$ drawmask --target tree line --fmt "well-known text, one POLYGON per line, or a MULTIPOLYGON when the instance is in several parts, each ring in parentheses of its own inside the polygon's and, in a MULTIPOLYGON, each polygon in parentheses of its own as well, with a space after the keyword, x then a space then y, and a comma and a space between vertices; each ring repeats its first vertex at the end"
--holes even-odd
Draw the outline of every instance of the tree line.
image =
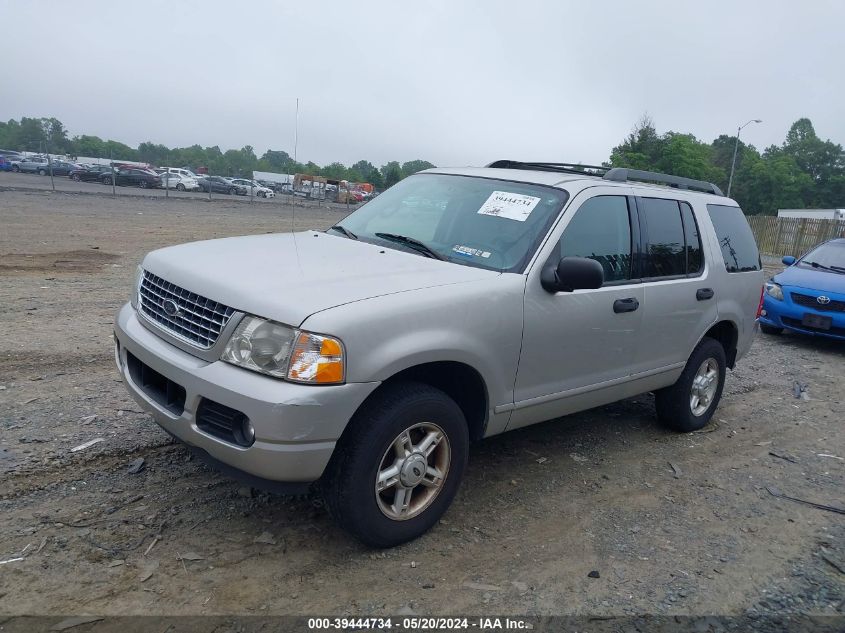
MULTIPOLYGON (((772 145, 760 152, 752 145, 739 141, 730 196, 738 201, 747 214, 772 214, 783 208, 845 208, 845 156, 842 145, 818 138, 810 119, 802 118, 793 123, 781 145, 772 145)), ((613 148, 608 165, 656 171, 713 182, 726 192, 737 136, 721 135, 709 144, 698 140, 695 136, 671 131, 659 135, 651 119, 645 115, 621 144, 613 148)))
MULTIPOLYGON (((313 162, 298 163, 284 150, 268 150, 259 158, 251 146, 223 151, 217 146, 205 147, 198 145, 182 148, 169 148, 161 144, 145 142, 134 148, 120 142, 89 135, 70 136, 61 121, 55 118, 23 118, 0 123, 0 149, 39 151, 80 156, 122 159, 171 166, 207 167, 210 173, 235 176, 249 176, 253 170, 291 174, 303 173, 372 184, 378 189, 387 188, 408 175, 435 166, 423 159, 405 162, 391 161, 379 168, 365 159, 348 166, 336 161, 322 167, 313 162)), ((840 208, 845 206, 845 156, 842 145, 818 137, 809 118, 801 118, 792 124, 783 143, 758 151, 754 146, 739 142, 731 194, 747 213, 775 214, 778 208, 840 208)), ((714 182, 726 192, 736 140, 736 136, 722 135, 709 143, 698 140, 694 135, 670 131, 659 135, 652 120, 645 115, 625 139, 613 149, 605 165, 650 170, 714 182)))
POLYGON ((142 142, 136 149, 115 140, 104 140, 97 136, 85 135, 70 136, 62 122, 55 118, 23 118, 0 123, 0 148, 21 151, 44 152, 74 156, 144 162, 154 165, 174 166, 207 167, 210 174, 251 177, 253 170, 288 174, 303 173, 356 182, 369 182, 377 189, 381 190, 418 171, 435 166, 424 159, 404 162, 391 161, 379 167, 366 160, 361 160, 349 166, 336 162, 321 166, 313 162, 298 163, 284 150, 268 150, 259 158, 251 146, 222 151, 219 146, 203 147, 198 144, 182 148, 173 148, 150 142, 142 142))

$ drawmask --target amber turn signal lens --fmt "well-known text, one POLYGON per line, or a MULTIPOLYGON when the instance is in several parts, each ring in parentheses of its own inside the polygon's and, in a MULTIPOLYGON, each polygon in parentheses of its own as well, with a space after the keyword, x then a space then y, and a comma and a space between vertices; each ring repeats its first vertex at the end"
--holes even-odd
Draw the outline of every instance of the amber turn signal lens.
POLYGON ((305 332, 299 332, 290 360, 287 379, 293 381, 312 384, 338 384, 343 382, 345 377, 345 368, 343 346, 339 340, 331 337, 305 332))

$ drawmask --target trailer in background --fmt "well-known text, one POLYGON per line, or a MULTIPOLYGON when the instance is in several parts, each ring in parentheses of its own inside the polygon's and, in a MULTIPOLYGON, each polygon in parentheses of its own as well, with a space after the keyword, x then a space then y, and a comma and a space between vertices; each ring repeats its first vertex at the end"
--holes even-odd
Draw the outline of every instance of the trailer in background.
POLYGON ((777 218, 802 218, 813 219, 836 220, 845 220, 845 209, 778 209, 777 218))

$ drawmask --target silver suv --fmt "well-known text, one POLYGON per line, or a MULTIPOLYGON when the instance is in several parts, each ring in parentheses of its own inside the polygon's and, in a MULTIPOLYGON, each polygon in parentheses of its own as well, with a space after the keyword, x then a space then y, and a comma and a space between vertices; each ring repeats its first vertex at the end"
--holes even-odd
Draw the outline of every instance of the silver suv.
POLYGON ((385 548, 416 537, 434 525, 453 500, 467 464, 469 442, 646 392, 655 392, 657 418, 671 428, 687 433, 707 425, 721 397, 726 372, 751 346, 764 282, 758 251, 741 209, 710 183, 646 172, 558 164, 500 161, 485 168, 431 169, 407 178, 327 230, 219 239, 164 248, 148 254, 139 269, 131 301, 118 312, 115 331, 117 363, 129 391, 163 428, 216 466, 258 487, 292 494, 316 486, 340 525, 368 544, 385 548))

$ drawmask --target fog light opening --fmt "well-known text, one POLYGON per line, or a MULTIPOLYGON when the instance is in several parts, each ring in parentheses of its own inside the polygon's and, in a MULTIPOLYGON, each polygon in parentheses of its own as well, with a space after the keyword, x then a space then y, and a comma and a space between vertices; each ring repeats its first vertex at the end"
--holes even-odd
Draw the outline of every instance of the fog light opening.
POLYGON ((239 420, 237 420, 233 426, 232 431, 236 441, 240 445, 244 447, 249 447, 255 442, 255 431, 253 426, 248 417, 241 415, 239 420))

